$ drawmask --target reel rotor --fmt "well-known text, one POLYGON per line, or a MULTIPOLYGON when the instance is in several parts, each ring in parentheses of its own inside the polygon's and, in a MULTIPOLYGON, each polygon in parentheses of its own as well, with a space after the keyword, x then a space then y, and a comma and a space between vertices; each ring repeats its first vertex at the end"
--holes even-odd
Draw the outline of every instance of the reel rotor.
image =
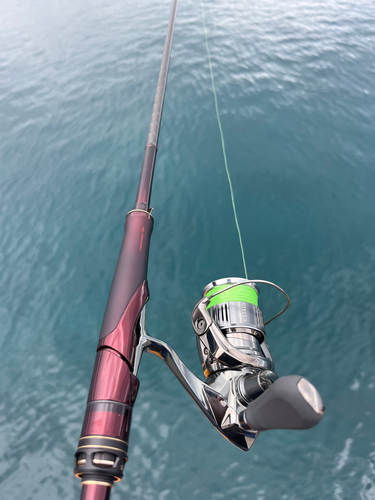
POLYGON ((240 353, 251 357, 258 362, 253 367, 269 369, 273 369, 273 361, 268 349, 268 360, 260 345, 265 342, 265 330, 262 311, 258 306, 258 300, 259 290, 255 283, 239 278, 225 278, 210 283, 203 289, 202 296, 208 298, 210 301, 206 308, 213 322, 220 330, 225 339, 233 346, 231 359, 216 356, 215 343, 212 332, 208 331, 203 335, 197 335, 197 347, 203 370, 206 377, 216 372, 231 368, 239 368, 244 366, 243 357, 236 359, 236 349, 240 353), (231 285, 237 285, 232 288, 227 288, 231 285))

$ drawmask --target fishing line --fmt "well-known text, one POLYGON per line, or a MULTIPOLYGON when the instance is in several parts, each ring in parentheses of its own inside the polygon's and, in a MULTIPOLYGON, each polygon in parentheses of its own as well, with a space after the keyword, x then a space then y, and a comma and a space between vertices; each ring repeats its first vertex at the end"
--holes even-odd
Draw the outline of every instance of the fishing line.
POLYGON ((241 232, 238 220, 231 178, 228 166, 224 137, 220 118, 218 102, 215 84, 210 52, 208 43, 208 39, 203 1, 201 0, 201 6, 203 23, 204 29, 205 43, 207 52, 211 81, 212 89, 214 97, 215 107, 217 120, 220 133, 223 154, 225 167, 229 186, 233 210, 235 222, 238 234, 241 252, 245 275, 246 279, 248 278, 247 270, 243 246, 241 232))

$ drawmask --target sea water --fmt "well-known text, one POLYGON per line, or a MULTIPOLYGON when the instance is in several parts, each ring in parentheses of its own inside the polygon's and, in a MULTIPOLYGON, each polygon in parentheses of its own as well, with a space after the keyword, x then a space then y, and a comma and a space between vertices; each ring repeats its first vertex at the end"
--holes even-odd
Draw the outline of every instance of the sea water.
MULTIPOLYGON (((372 0, 237 0, 203 0, 221 121, 250 278, 272 280, 288 291, 293 302, 288 312, 266 329, 278 375, 305 375, 319 390, 326 404, 326 418, 310 431, 270 431, 262 433, 248 454, 239 451, 216 432, 160 360, 145 354, 139 371, 140 389, 134 410, 128 462, 123 481, 113 487, 112 500, 242 500, 375 500, 375 137, 375 5, 372 0)), ((1 0, 0 61, 0 341, 0 497, 9 500, 78 499, 81 485, 73 475, 73 457, 80 432, 102 318, 122 238, 125 214, 133 207, 146 139, 171 1, 127 0, 1 0)), ((150 301, 147 307, 148 332, 171 344, 194 373, 201 373, 189 316, 205 285, 215 279, 244 274, 223 159, 205 45, 200 1, 180 0, 152 194, 155 223, 149 262, 150 301)), ((259 302, 267 319, 283 306, 283 297, 262 286, 259 302)))

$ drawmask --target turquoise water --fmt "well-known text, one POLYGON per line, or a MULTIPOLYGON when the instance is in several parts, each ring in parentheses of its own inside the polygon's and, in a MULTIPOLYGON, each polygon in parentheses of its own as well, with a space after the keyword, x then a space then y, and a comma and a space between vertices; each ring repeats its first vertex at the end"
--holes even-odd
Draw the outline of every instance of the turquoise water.
MULTIPOLYGON (((310 431, 273 431, 263 433, 248 454, 235 449, 213 429, 158 358, 144 355, 139 375, 141 386, 134 412, 128 461, 123 482, 114 486, 111 499, 154 500, 224 499, 275 500, 375 500, 375 342, 374 335, 375 313, 375 139, 375 5, 371 0, 285 1, 205 0, 206 19, 223 129, 250 278, 273 280, 291 294, 291 309, 268 328, 267 335, 278 375, 301 374, 318 386, 328 410, 321 424, 310 431)), ((124 216, 134 203, 171 1, 43 0, 1 1, 0 60, 0 200, 0 332, 2 348, 0 368, 0 497, 14 500, 77 499, 81 488, 71 469, 81 426, 101 322, 122 236, 124 216)), ((213 279, 244 274, 226 178, 205 49, 200 3, 190 0, 180 2, 155 174, 152 202, 155 220, 149 267, 151 299, 147 309, 148 331, 171 344, 194 373, 201 373, 189 316, 204 286, 213 279)), ((266 317, 279 309, 283 299, 264 287, 259 300, 266 317)))

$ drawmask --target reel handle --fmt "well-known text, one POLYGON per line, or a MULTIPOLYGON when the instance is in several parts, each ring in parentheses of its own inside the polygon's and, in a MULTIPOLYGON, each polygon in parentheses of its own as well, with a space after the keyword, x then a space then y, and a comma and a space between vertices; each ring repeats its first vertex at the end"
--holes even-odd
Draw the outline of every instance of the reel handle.
POLYGON ((312 384, 304 378, 300 376, 286 376, 278 379, 261 395, 247 406, 240 417, 241 425, 244 429, 253 429, 260 431, 275 429, 308 429, 316 425, 323 418, 324 412, 324 404, 318 392, 312 384))

